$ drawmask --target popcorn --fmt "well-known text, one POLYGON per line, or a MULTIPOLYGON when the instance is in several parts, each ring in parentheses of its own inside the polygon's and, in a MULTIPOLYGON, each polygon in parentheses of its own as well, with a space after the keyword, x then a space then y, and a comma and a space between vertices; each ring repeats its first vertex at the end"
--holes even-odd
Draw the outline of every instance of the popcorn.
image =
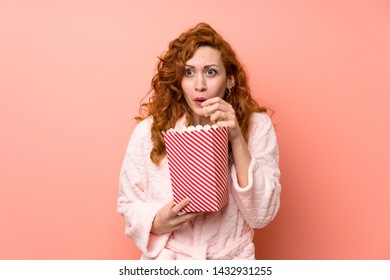
POLYGON ((216 125, 210 126, 209 125, 203 126, 202 125, 185 127, 180 132, 173 129, 163 132, 166 148, 171 181, 175 205, 187 197, 192 201, 182 210, 185 212, 210 212, 219 211, 226 203, 228 195, 228 130, 226 127, 220 128, 216 125))

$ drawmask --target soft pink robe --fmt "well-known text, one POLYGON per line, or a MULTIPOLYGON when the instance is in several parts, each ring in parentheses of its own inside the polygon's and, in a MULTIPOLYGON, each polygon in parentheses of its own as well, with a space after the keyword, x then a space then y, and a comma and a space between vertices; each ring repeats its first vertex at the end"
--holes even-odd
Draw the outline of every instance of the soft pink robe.
MULTIPOLYGON (((168 166, 166 156, 158 166, 152 163, 149 156, 152 146, 150 130, 152 119, 148 118, 138 124, 133 133, 127 149, 120 176, 120 195, 118 199, 118 212, 125 217, 125 232, 135 243, 142 252, 141 259, 254 259, 253 228, 261 228, 265 226, 275 217, 280 205, 280 195, 281 187, 279 182, 280 174, 278 163, 279 159, 277 140, 271 120, 266 113, 254 113, 251 118, 251 128, 248 146, 252 159, 248 172, 250 182, 244 188, 238 187, 236 172, 234 164, 230 167, 229 198, 226 206, 217 212, 201 214, 178 230, 170 233, 155 235, 150 232, 153 220, 158 210, 164 205, 173 199, 168 166)), ((176 128, 185 125, 185 118, 177 121, 176 128)))

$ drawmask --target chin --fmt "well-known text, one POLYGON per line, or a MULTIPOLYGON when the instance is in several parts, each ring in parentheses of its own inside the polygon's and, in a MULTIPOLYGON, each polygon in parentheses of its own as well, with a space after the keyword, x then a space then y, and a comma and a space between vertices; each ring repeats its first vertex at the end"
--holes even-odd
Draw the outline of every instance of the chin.
POLYGON ((201 110, 196 110, 195 112, 198 116, 203 117, 204 116, 203 111, 203 109, 199 109, 201 110))

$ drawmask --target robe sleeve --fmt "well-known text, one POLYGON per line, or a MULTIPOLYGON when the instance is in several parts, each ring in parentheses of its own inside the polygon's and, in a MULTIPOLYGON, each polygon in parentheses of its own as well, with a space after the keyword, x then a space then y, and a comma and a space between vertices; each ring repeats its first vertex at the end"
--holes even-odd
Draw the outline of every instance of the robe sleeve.
POLYGON ((150 232, 154 218, 157 212, 164 204, 164 202, 152 202, 149 198, 148 173, 147 162, 149 160, 150 150, 147 146, 151 146, 150 133, 151 119, 146 119, 138 124, 134 130, 128 145, 121 170, 119 184, 119 197, 117 201, 117 211, 125 218, 125 234, 132 239, 143 255, 149 258, 155 258, 165 246, 170 234, 164 234, 156 235, 150 232))
POLYGON ((274 219, 280 206, 280 191, 281 193, 279 162, 279 153, 276 135, 271 119, 266 113, 254 113, 251 117, 251 129, 248 141, 248 148, 252 159, 248 171, 248 185, 244 187, 240 187, 238 183, 236 170, 234 164, 232 165, 231 172, 232 181, 233 185, 232 190, 232 194, 246 222, 253 228, 261 228, 265 226, 274 219))

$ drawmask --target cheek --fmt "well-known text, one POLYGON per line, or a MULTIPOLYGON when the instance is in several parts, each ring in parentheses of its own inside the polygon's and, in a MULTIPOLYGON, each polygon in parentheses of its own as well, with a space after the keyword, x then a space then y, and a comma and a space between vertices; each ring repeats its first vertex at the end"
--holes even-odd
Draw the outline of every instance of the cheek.
POLYGON ((225 94, 226 88, 226 87, 224 84, 220 89, 220 94, 219 94, 222 99, 225 94))
POLYGON ((183 82, 181 86, 182 88, 183 94, 186 100, 188 100, 189 96, 189 91, 187 86, 186 86, 183 82))
POLYGON ((189 92, 189 86, 188 82, 187 82, 183 80, 181 83, 181 87, 185 95, 187 96, 189 92))
POLYGON ((191 106, 191 104, 190 100, 192 100, 191 96, 190 95, 187 87, 185 87, 182 83, 182 89, 184 98, 189 106, 191 106))
POLYGON ((184 94, 184 97, 188 105, 191 106, 190 97, 186 94, 184 94))
POLYGON ((226 84, 222 82, 220 83, 218 83, 215 87, 215 94, 219 97, 223 98, 224 94, 225 94, 226 84))

